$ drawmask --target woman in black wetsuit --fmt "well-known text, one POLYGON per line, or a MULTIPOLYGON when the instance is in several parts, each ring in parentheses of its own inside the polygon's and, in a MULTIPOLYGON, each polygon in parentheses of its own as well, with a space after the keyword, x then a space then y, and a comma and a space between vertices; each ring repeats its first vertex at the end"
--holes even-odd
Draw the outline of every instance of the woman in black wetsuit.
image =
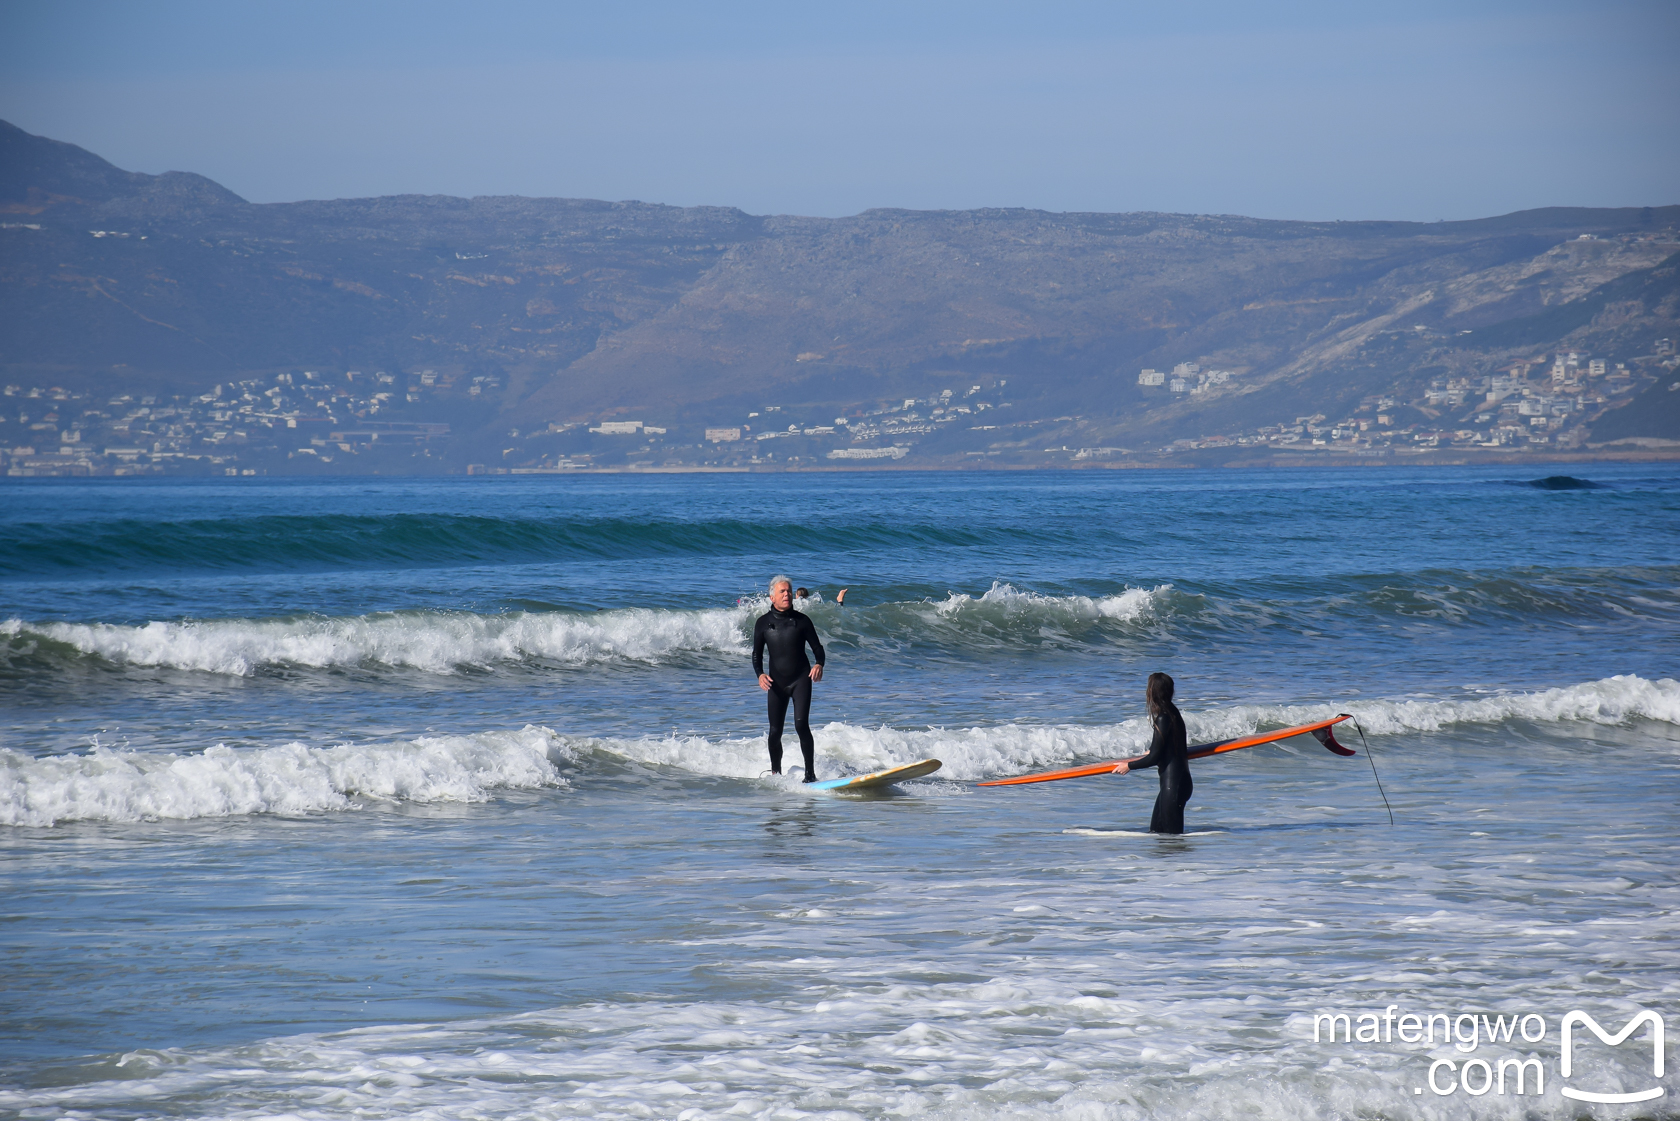
POLYGON ((1182 834, 1184 830, 1184 808, 1194 792, 1187 756, 1187 735, 1183 718, 1173 702, 1174 680, 1168 675, 1157 671, 1148 678, 1146 696, 1154 734, 1148 753, 1141 758, 1116 766, 1114 774, 1125 774, 1134 769, 1159 768, 1160 787, 1150 824, 1150 833, 1182 834))

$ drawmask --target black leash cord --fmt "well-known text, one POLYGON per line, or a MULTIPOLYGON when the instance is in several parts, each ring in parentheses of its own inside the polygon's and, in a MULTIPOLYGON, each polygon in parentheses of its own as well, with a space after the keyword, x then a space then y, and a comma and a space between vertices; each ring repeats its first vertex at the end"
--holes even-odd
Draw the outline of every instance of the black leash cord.
POLYGON ((1362 729, 1356 717, 1354 717, 1355 726, 1358 731, 1375 779, 1389 816, 1391 827, 1395 824, 1391 807, 1384 792, 1374 764, 1374 759, 1367 743, 1362 729))

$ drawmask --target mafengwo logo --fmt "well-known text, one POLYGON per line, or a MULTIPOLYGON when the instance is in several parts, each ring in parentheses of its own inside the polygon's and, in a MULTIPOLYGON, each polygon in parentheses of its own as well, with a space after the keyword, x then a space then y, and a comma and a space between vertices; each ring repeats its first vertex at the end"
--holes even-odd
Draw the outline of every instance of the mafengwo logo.
MULTIPOLYGON (((1630 1037, 1640 1025, 1648 1025, 1652 1054, 1652 1074, 1658 1080, 1664 1075, 1664 1022, 1654 1011, 1645 1010, 1636 1015, 1614 1036, 1606 1031, 1587 1013, 1577 1010, 1567 1014, 1562 1021, 1561 1075, 1566 1082, 1573 1076, 1574 1025, 1579 1024, 1588 1028, 1607 1046, 1618 1046, 1630 1037)), ((1584 1090, 1566 1084, 1559 1089, 1564 1097, 1588 1102, 1612 1104, 1648 1101, 1664 1095, 1664 1088, 1659 1085, 1640 1091, 1624 1093, 1607 1093, 1584 1090)))
MULTIPOLYGON (((1313 1019, 1313 1042, 1418 1044, 1429 1051, 1447 1043, 1467 1057, 1459 1059, 1433 1058, 1412 1094, 1448 1096, 1461 1091, 1471 1096, 1536 1096, 1544 1094, 1548 1070, 1532 1049, 1525 1057, 1512 1057, 1509 1052, 1520 1038, 1526 1044, 1542 1043, 1552 1031, 1543 1015, 1536 1013, 1491 1016, 1485 1013, 1398 1013, 1398 1005, 1389 1005, 1382 1013, 1319 1013, 1313 1019), (1506 1051, 1491 1060, 1470 1056, 1485 1042, 1506 1051)), ((1641 1009, 1614 1034, 1583 1010, 1569 1011, 1558 1025, 1561 1041, 1558 1092, 1565 1098, 1598 1104, 1625 1104, 1651 1101, 1664 1096, 1665 1024, 1655 1011, 1641 1009), (1576 1029, 1583 1027, 1607 1047, 1621 1047, 1643 1027, 1650 1050, 1652 1086, 1626 1091, 1600 1089, 1605 1083, 1602 1060, 1577 1061, 1576 1050, 1586 1037, 1576 1029)))

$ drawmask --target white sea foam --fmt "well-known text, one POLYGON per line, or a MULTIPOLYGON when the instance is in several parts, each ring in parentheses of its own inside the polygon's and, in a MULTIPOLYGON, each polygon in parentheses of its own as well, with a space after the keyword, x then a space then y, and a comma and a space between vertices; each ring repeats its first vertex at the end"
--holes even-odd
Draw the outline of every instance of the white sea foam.
MULTIPOLYGON (((219 745, 197 755, 117 752, 102 747, 85 754, 33 758, 0 749, 0 824, 38 826, 78 820, 110 821, 305 812, 348 808, 363 797, 415 801, 480 801, 497 789, 557 784, 556 762, 601 753, 640 764, 715 776, 757 780, 765 769, 764 738, 687 736, 599 737, 566 736, 530 725, 522 731, 419 738, 408 742, 321 748, 297 744, 238 750, 219 745)), ((1372 736, 1400 735, 1464 725, 1496 726, 1514 721, 1619 724, 1646 719, 1680 726, 1680 682, 1622 676, 1541 692, 1462 700, 1372 700, 1344 706, 1245 706, 1185 714, 1192 742, 1218 740, 1352 711, 1372 736)), ((815 729, 823 777, 873 771, 930 758, 942 759, 943 769, 921 782, 966 782, 1139 753, 1150 739, 1147 723, 1140 718, 1110 725, 1023 725, 912 730, 833 723, 815 729)))
POLYGON ((1344 706, 1288 706, 1227 709, 1235 723, 1226 723, 1210 714, 1198 722, 1209 731, 1208 739, 1249 733, 1255 720, 1288 725, 1319 719, 1345 711, 1354 714, 1369 734, 1390 734, 1437 730, 1456 725, 1498 725, 1513 721, 1550 722, 1580 721, 1602 724, 1621 724, 1640 719, 1680 725, 1680 682, 1667 678, 1652 681, 1635 675, 1617 675, 1608 678, 1531 693, 1502 693, 1469 699, 1436 700, 1422 699, 1356 701, 1344 706))
MULTIPOLYGON (((1050 977, 1029 969, 972 981, 929 983, 899 979, 953 972, 949 960, 901 958, 893 974, 865 973, 850 959, 795 958, 790 965, 822 976, 794 999, 592 1003, 477 1021, 373 1027, 214 1048, 130 1052, 117 1061, 123 1075, 0 1090, 0 1106, 21 1116, 203 1114, 324 1121, 368 1117, 444 1118, 471 1117, 613 1118, 810 1117, 1064 1118, 1070 1121, 1144 1121, 1150 1119, 1321 1121, 1372 1115, 1410 1121, 1576 1117, 1550 1077, 1544 1094, 1478 1097, 1413 1094, 1428 1059, 1400 1045, 1315 1044, 1300 1008, 1329 996, 1314 985, 1304 1002, 1275 994, 1217 995, 1180 982, 1169 999, 1129 983, 1158 951, 1144 946, 1143 961, 1129 953, 1092 955, 1068 976, 1050 977)), ((1649 1083, 1633 1056, 1617 1056, 1606 1073, 1649 1083)), ((1533 1050, 1525 1046, 1485 1045, 1483 1062, 1533 1050)), ((1018 921, 1033 934, 1046 920, 1041 906, 1018 921)), ((1555 1043, 1541 1053, 1553 1072, 1555 1043)), ((1659 1081, 1672 1091, 1680 1076, 1659 1081)))
MULTIPOLYGON (((1353 713, 1369 735, 1395 735, 1437 730, 1454 725, 1498 725, 1513 721, 1619 724, 1642 719, 1680 725, 1680 682, 1670 679, 1653 681, 1629 675, 1539 692, 1463 700, 1366 700, 1345 705, 1247 706, 1184 714, 1192 742, 1210 742, 1324 719, 1344 711, 1353 713)), ((1149 743, 1150 729, 1142 717, 1111 725, 1022 725, 912 730, 833 723, 814 729, 826 773, 862 773, 936 757, 944 767, 926 780, 974 781, 1097 758, 1115 758, 1138 753, 1149 743)), ((699 736, 660 737, 573 741, 577 748, 603 750, 645 764, 674 767, 698 773, 748 778, 759 776, 766 764, 762 737, 716 739, 699 736)))
POLYGON ((246 676, 263 666, 329 667, 379 664, 446 673, 460 667, 532 659, 568 664, 614 661, 659 662, 680 654, 707 651, 744 652, 747 615, 742 609, 676 610, 634 608, 585 615, 559 612, 482 615, 467 613, 386 613, 355 617, 152 622, 142 626, 63 623, 32 624, 15 619, 0 623, 0 636, 13 639, 45 638, 113 662, 246 676))
MULTIPOLYGON (((1051 766, 1079 756, 1127 751, 1148 739, 1142 721, 1102 727, 1006 725, 985 728, 910 730, 882 727, 870 728, 837 722, 814 728, 824 777, 869 772, 933 757, 943 760, 943 770, 925 781, 944 779, 970 780, 1014 772, 1024 767, 1051 766)), ((765 771, 766 759, 763 735, 745 737, 676 736, 579 740, 572 743, 576 749, 603 751, 647 765, 672 767, 694 773, 754 779, 765 771)))
MULTIPOLYGON (((768 591, 753 593, 739 597, 736 602, 737 607, 748 610, 755 615, 770 609, 771 605, 768 591)), ((793 599, 792 606, 801 611, 826 602, 824 597, 819 591, 810 591, 808 596, 793 599)))
POLYGON ((520 731, 420 737, 406 742, 314 747, 296 742, 262 749, 235 749, 219 744, 197 754, 121 752, 101 747, 84 754, 34 758, 0 748, 0 825, 49 826, 59 822, 205 818, 262 813, 295 814, 354 808, 368 800, 424 802, 473 802, 487 799, 498 789, 564 785, 554 763, 567 755, 564 743, 549 729, 529 725, 520 731))
POLYGON ((1002 609, 1009 614, 1037 614, 1091 620, 1106 618, 1133 621, 1149 616, 1172 591, 1172 585, 1160 585, 1153 589, 1130 588, 1118 594, 1101 597, 1071 596, 1057 597, 1017 589, 1006 583, 995 581, 990 589, 978 597, 952 592, 947 599, 935 605, 938 613, 948 618, 960 618, 963 613, 979 609, 1002 609))
MULTIPOLYGON (((630 608, 584 614, 561 612, 478 614, 466 612, 397 612, 357 616, 150 622, 139 626, 99 623, 0 621, 0 637, 12 658, 45 640, 117 664, 246 676, 266 667, 330 668, 368 665, 401 667, 436 673, 531 660, 572 665, 630 662, 656 664, 707 652, 745 655, 752 618, 768 607, 767 597, 752 595, 731 608, 698 609, 630 608)), ((905 622, 890 609, 906 607, 959 626, 972 616, 979 623, 1001 613, 1004 617, 1041 616, 1046 623, 1104 619, 1134 620, 1148 616, 1171 588, 1133 589, 1111 597, 1051 597, 996 584, 979 598, 957 593, 936 604, 880 605, 890 610, 876 622, 890 630, 905 622)), ((870 627, 868 615, 853 614, 861 626, 870 627)), ((821 595, 813 595, 806 606, 819 605, 821 595)))

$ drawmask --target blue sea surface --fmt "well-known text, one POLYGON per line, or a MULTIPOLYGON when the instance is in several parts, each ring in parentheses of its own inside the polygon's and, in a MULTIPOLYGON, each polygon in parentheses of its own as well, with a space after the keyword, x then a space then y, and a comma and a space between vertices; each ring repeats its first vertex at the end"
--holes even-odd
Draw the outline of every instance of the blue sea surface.
MULTIPOLYGON (((1680 813, 1680 467, 1578 466, 1597 489, 1547 489, 1513 468, 507 477, 403 480, 44 480, 0 486, 0 954, 0 1114, 28 1117, 1581 1117, 1560 1076, 1560 1019, 1578 1007, 1615 1026, 1646 1007, 1680 1030, 1680 813), (817 794, 770 775, 746 638, 774 573, 803 585, 829 660, 812 709, 821 778, 938 757, 942 770, 877 797, 817 794), (991 789, 976 781, 1137 754, 1148 741, 1142 682, 1155 669, 1172 673, 1194 743, 1352 713, 1336 734, 1359 755, 1342 759, 1304 736, 1197 763, 1185 837, 1148 836, 1153 773, 991 789), (1314 1040, 1315 1015, 1400 1012, 1541 1016, 1539 1041, 1314 1040), (1541 1093, 1428 1089, 1430 1063, 1534 1056, 1547 1071, 1541 1093)), ((1680 1087, 1625 1047, 1581 1060, 1598 1088, 1680 1087)))

